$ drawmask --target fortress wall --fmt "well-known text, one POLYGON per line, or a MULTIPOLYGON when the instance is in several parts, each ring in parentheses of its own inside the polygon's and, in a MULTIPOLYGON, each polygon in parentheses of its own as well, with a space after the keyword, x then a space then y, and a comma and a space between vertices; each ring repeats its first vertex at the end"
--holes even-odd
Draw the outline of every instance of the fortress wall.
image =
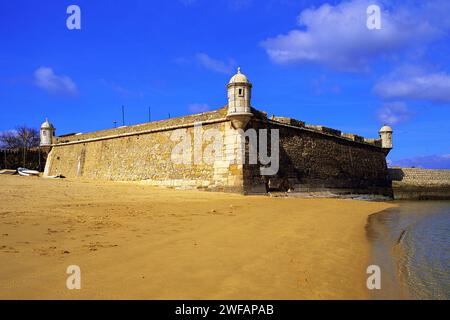
POLYGON ((389 179, 384 150, 372 144, 355 142, 338 136, 334 134, 327 134, 306 128, 297 128, 290 126, 278 125, 274 122, 265 123, 253 121, 251 125, 255 128, 264 127, 279 129, 280 141, 280 168, 276 177, 264 177, 260 175, 259 165, 248 165, 244 167, 244 181, 246 190, 259 192, 264 184, 273 189, 286 190, 290 189, 296 192, 332 191, 338 193, 356 193, 379 194, 387 196, 392 196, 391 184, 389 179))
MULTIPOLYGON (((385 150, 379 147, 378 140, 369 140, 352 135, 342 135, 341 131, 319 126, 306 126, 303 122, 287 118, 268 120, 265 114, 253 110, 254 116, 248 127, 256 129, 270 129, 280 129, 279 171, 274 177, 261 176, 260 164, 229 164, 230 157, 236 157, 241 147, 239 134, 226 118, 226 107, 210 112, 167 120, 82 134, 59 137, 48 157, 45 174, 94 179, 129 181, 144 181, 153 185, 180 187, 194 187, 212 190, 252 193, 265 193, 269 190, 290 190, 298 192, 332 191, 338 193, 359 193, 392 195, 385 157, 385 150), (173 150, 180 145, 180 140, 172 141, 171 136, 177 131, 187 131, 192 144, 196 122, 201 122, 203 134, 208 129, 217 129, 223 135, 222 153, 224 158, 202 157, 201 163, 194 163, 194 153, 190 154, 189 163, 177 163, 172 157, 173 150)), ((203 139, 202 144, 203 151, 212 146, 212 141, 203 139)), ((249 147, 248 140, 246 144, 247 162, 249 147)))
POLYGON ((389 173, 392 181, 395 199, 409 199, 413 200, 432 199, 450 199, 450 170, 423 169, 419 168, 401 168, 389 168, 389 173))
MULTIPOLYGON (((192 142, 194 130, 193 124, 186 128, 180 129, 170 129, 141 134, 82 142, 65 144, 58 144, 54 146, 47 161, 46 174, 51 175, 61 174, 67 177, 78 177, 92 179, 127 181, 134 180, 144 180, 150 184, 166 186, 208 188, 206 189, 242 192, 242 166, 230 165, 226 162, 219 159, 209 164, 205 162, 194 164, 192 151, 189 164, 176 164, 171 156, 175 147, 180 144, 180 139, 172 142, 171 137, 175 130, 187 130, 192 142)), ((230 121, 220 121, 202 126, 203 131, 210 129, 216 129, 224 134, 226 142, 223 153, 229 144, 235 144, 235 131, 231 128, 230 121)), ((78 139, 85 138, 91 139, 110 136, 101 132, 80 136, 74 136, 78 139)), ((203 151, 212 142, 204 141, 202 145, 203 151)))

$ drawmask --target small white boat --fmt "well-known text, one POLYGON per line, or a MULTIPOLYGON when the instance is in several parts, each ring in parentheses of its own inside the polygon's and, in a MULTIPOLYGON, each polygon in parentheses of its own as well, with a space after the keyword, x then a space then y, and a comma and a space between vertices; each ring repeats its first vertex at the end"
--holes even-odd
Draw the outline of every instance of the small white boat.
POLYGON ((18 174, 22 176, 29 176, 29 174, 24 173, 20 171, 18 171, 18 174))
POLYGON ((27 168, 18 168, 17 170, 19 174, 19 175, 24 176, 35 176, 39 175, 39 171, 26 169, 27 168))

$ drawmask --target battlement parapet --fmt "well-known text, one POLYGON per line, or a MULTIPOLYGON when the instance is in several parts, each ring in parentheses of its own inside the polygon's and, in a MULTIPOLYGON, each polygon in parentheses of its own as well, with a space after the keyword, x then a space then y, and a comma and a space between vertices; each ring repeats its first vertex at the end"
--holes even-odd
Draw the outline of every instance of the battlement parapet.
POLYGON ((363 143, 382 148, 382 143, 381 139, 377 139, 365 138, 356 134, 344 133, 339 130, 320 125, 305 124, 305 122, 291 118, 272 115, 269 119, 278 123, 314 131, 333 136, 356 142, 363 143))
POLYGON ((342 133, 341 136, 350 140, 357 142, 366 142, 364 137, 354 134, 346 133, 342 133))
POLYGON ((375 145, 375 146, 382 147, 382 143, 381 139, 374 139, 364 138, 364 142, 375 145))
POLYGON ((293 118, 285 117, 272 116, 271 119, 271 120, 286 124, 298 127, 305 127, 305 122, 294 119, 293 118))
POLYGON ((312 125, 306 124, 305 127, 309 129, 322 132, 328 134, 339 137, 341 136, 341 131, 327 127, 319 125, 312 125))
POLYGON ((80 134, 74 134, 62 135, 56 138, 56 144, 80 142, 88 141, 94 139, 107 139, 142 134, 157 131, 171 130, 178 127, 179 128, 190 126, 194 126, 195 123, 206 123, 218 121, 227 121, 225 119, 227 107, 226 106, 219 109, 197 114, 174 118, 127 126, 123 126, 115 128, 80 134))

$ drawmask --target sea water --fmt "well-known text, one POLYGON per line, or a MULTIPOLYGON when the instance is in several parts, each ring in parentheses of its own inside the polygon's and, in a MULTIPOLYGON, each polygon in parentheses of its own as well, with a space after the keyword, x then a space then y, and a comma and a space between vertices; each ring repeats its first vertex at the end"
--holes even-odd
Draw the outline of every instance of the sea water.
POLYGON ((415 299, 450 299, 450 201, 397 201, 393 202, 399 207, 389 209, 377 214, 370 216, 367 228, 367 234, 373 245, 371 263, 381 266, 382 289, 372 293, 374 298, 385 299, 410 298, 415 299))

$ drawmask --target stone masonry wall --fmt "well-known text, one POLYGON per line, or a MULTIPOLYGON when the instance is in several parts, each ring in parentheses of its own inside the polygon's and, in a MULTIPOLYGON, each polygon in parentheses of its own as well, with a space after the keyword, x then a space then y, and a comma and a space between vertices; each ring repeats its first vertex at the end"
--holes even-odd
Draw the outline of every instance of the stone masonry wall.
POLYGON ((279 129, 280 141, 280 168, 278 174, 273 177, 265 177, 260 175, 259 165, 248 165, 244 167, 244 178, 246 189, 250 191, 260 192, 266 189, 299 192, 331 191, 337 193, 357 193, 378 194, 386 196, 392 196, 391 184, 388 175, 385 153, 383 149, 371 143, 365 143, 363 138, 360 143, 341 137, 339 132, 331 132, 327 134, 299 126, 287 126, 278 124, 274 121, 263 121, 252 121, 251 126, 257 128, 279 129))
POLYGON ((432 199, 450 199, 450 170, 423 169, 419 168, 398 168, 390 168, 389 173, 392 181, 395 199, 409 199, 413 200, 432 199))

